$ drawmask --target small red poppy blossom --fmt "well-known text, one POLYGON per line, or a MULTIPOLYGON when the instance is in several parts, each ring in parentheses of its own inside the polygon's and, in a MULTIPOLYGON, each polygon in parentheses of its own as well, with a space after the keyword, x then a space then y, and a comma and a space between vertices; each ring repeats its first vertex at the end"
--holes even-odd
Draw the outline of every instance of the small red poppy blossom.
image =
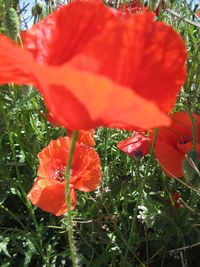
MULTIPOLYGON (((183 177, 183 162, 186 154, 192 149, 193 143, 192 123, 188 113, 184 112, 178 112, 170 115, 172 122, 171 126, 167 128, 163 127, 159 128, 154 150, 155 155, 161 166, 166 175, 170 177, 175 177, 179 178, 183 177)), ((194 114, 193 114, 195 121, 196 128, 197 134, 197 152, 200 161, 200 117, 194 114)), ((150 134, 150 138, 153 139, 154 131, 150 134)))
POLYGON ((200 17, 200 10, 197 10, 196 13, 197 16, 200 17))
POLYGON ((118 12, 100 3, 96 3, 76 1, 62 7, 28 30, 22 33, 23 48, 18 47, 4 36, 0 34, 0 84, 10 83, 23 84, 32 84, 37 87, 43 96, 48 109, 60 124, 69 129, 91 129, 99 126, 116 127, 127 129, 138 127, 144 129, 170 124, 168 116, 166 116, 175 104, 178 93, 185 81, 186 77, 185 63, 187 55, 184 43, 179 34, 162 22, 155 22, 153 14, 149 12, 139 13, 133 16, 123 16, 118 12))
MULTIPOLYGON (((67 209, 65 197, 65 170, 71 145, 71 139, 68 137, 62 137, 58 139, 51 141, 49 145, 38 154, 39 161, 38 176, 32 188, 27 196, 34 205, 36 205, 45 211, 49 212, 58 216, 62 215, 67 209)), ((75 189, 85 192, 89 192, 94 190, 98 187, 101 178, 100 159, 96 151, 92 148, 88 146, 83 146, 76 142, 76 143, 71 166, 70 184, 70 192, 71 208, 74 209, 76 204, 76 194, 75 189)))
POLYGON ((142 157, 146 155, 150 152, 151 145, 151 141, 150 140, 145 134, 135 133, 134 134, 134 135, 125 139, 124 141, 120 141, 117 146, 118 148, 130 156, 134 158, 138 158, 142 157))

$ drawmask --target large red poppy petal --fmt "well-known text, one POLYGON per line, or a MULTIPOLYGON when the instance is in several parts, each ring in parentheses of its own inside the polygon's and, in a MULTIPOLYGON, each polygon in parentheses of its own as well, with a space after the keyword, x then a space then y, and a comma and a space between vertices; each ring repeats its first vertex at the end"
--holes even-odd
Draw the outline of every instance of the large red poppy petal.
MULTIPOLYGON (((56 24, 49 47, 48 59, 47 60, 49 64, 60 65, 65 63, 82 52, 88 45, 91 40, 97 38, 101 37, 102 34, 104 34, 104 29, 107 24, 112 23, 112 21, 115 17, 114 14, 114 10, 112 10, 107 7, 102 3, 93 3, 85 1, 76 1, 76 2, 66 5, 61 8, 56 12, 54 12, 53 17, 56 24)), ((90 68, 89 64, 86 68, 90 68)), ((104 46, 103 42, 101 45, 104 46)))
POLYGON ((36 205, 45 211, 52 213, 56 215, 62 212, 63 214, 66 210, 65 193, 65 187, 64 183, 55 183, 50 180, 45 179, 37 178, 31 190, 27 196, 31 201, 34 205, 36 205))
MULTIPOLYGON (((128 77, 129 83, 134 90, 140 95, 155 102, 163 111, 167 112, 171 111, 176 101, 177 94, 186 80, 186 72, 185 63, 187 55, 184 43, 180 36, 172 28, 161 22, 153 22, 151 14, 143 13, 132 17, 125 24, 124 32, 125 30, 129 38, 127 38, 127 43, 129 40, 130 50, 135 52, 130 54, 130 65, 132 65, 132 80, 130 76, 128 77)), ((124 73, 121 79, 123 82, 123 77, 127 77, 129 67, 124 65, 124 73)), ((127 49, 127 54, 129 50, 127 49)))
POLYGON ((160 164, 163 170, 167 176, 171 177, 175 177, 179 178, 183 177, 183 173, 182 166, 184 158, 184 154, 179 151, 168 144, 159 140, 156 140, 156 144, 154 150, 156 157, 160 164))
MULTIPOLYGON (((45 211, 53 214, 57 216, 59 216, 63 214, 63 213, 67 211, 65 196, 65 185, 66 184, 53 181, 50 179, 45 179, 37 178, 37 179, 34 184, 27 196, 34 206, 35 205, 36 205, 45 211)), ((70 193, 71 205, 72 209, 74 209, 76 204, 76 197, 74 188, 70 188, 70 193)))
POLYGON ((175 32, 172 28, 163 23, 158 22, 154 22, 154 16, 150 13, 143 13, 132 16, 119 16, 104 6, 80 2, 71 5, 63 11, 54 33, 54 39, 50 46, 48 63, 53 64, 62 64, 68 61, 79 69, 85 70, 104 75, 110 78, 120 84, 130 87, 139 94, 149 100, 153 101, 167 113, 173 108, 178 93, 185 81, 186 77, 186 73, 185 62, 187 55, 184 43, 179 34, 175 32), (76 15, 73 25, 68 32, 64 30, 69 28, 69 21, 62 19, 66 13, 69 17, 76 15), (79 40, 75 38, 71 38, 74 28, 78 29, 78 36, 84 38, 79 40), (57 36, 66 36, 67 32, 67 38, 61 41, 57 36))
POLYGON ((21 32, 21 36, 23 43, 23 47, 30 52, 37 61, 41 63, 46 61, 48 56, 48 49, 50 41, 51 41, 53 32, 55 28, 57 15, 57 12, 54 12, 38 23, 36 24, 30 29, 21 32))
POLYGON ((37 69, 37 76, 40 83, 40 90, 43 95, 48 108, 58 122, 67 128, 74 129, 90 129, 99 126, 118 127, 131 129, 132 127, 149 128, 160 125, 168 125, 170 122, 169 118, 166 116, 151 102, 142 98, 136 94, 129 88, 120 86, 105 77, 82 71, 72 68, 69 64, 62 67, 50 67, 46 66, 37 69))
MULTIPOLYGON (((120 16, 120 14, 106 7, 105 5, 79 1, 63 7, 51 15, 54 27, 50 26, 50 34, 48 34, 48 56, 47 63, 55 65, 60 65, 69 62, 77 68, 104 75, 110 78, 120 84, 130 87, 139 94, 145 98, 153 101, 164 111, 168 113, 173 107, 175 103, 177 95, 186 78, 185 62, 187 55, 183 40, 172 28, 163 23, 154 21, 154 16, 149 12, 140 14, 133 16, 120 16)), ((39 30, 38 38, 41 43, 45 43, 46 37, 42 35, 43 24, 47 23, 42 22, 34 27, 39 30)), ((37 31, 34 30, 34 37, 28 41, 35 47, 38 42, 37 37, 37 31), (35 44, 33 39, 36 38, 35 44)), ((38 49, 37 53, 40 53, 38 49)))
MULTIPOLYGON (((39 164, 38 172, 38 176, 42 177, 43 178, 48 178, 48 177, 52 178, 58 168, 65 168, 67 164, 67 161, 69 152, 71 145, 71 139, 67 137, 62 137, 56 140, 52 140, 49 145, 42 150, 38 155, 40 166, 39 164)), ((78 147, 78 145, 76 142, 76 147, 78 147)))
POLYGON ((32 57, 31 56, 28 52, 18 47, 10 40, 5 36, 4 35, 0 35, 0 84, 14 83, 19 84, 36 84, 36 81, 33 74, 33 69, 35 64, 32 57))
POLYGON ((85 147, 80 147, 80 151, 79 153, 81 154, 82 162, 81 166, 79 168, 77 175, 71 177, 70 180, 70 184, 72 184, 77 190, 85 192, 89 192, 95 190, 96 190, 100 183, 101 177, 101 170, 100 159, 98 154, 93 148, 87 147, 83 146, 85 147))

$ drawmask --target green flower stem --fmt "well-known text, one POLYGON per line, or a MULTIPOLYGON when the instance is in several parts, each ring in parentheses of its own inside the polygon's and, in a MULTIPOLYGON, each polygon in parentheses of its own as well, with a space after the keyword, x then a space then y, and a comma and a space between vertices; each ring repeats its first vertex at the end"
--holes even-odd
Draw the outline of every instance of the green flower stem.
POLYGON ((69 180, 70 178, 70 171, 72 160, 76 142, 78 131, 74 131, 73 133, 71 146, 67 163, 66 171, 65 176, 65 194, 67 206, 67 210, 68 216, 67 215, 68 225, 68 236, 71 254, 71 256, 73 267, 77 267, 78 266, 76 260, 76 254, 74 242, 73 237, 72 217, 71 209, 70 194, 69 180))
POLYGON ((191 120, 192 125, 193 139, 193 149, 196 150, 197 139, 197 135, 196 130, 194 118, 192 113, 190 109, 187 107, 187 112, 191 120))
POLYGON ((20 35, 18 35, 18 39, 21 47, 23 48, 23 42, 20 35))
POLYGON ((139 194, 136 204, 133 216, 131 228, 130 232, 130 236, 128 241, 128 245, 125 254, 125 258, 127 258, 128 250, 128 246, 129 248, 130 244, 135 228, 136 219, 138 210, 138 206, 141 198, 142 196, 143 191, 146 181, 149 171, 152 158, 153 158, 153 153, 155 145, 156 138, 158 133, 158 127, 155 131, 154 137, 150 153, 150 156, 147 165, 145 175, 143 179, 140 187, 139 194))

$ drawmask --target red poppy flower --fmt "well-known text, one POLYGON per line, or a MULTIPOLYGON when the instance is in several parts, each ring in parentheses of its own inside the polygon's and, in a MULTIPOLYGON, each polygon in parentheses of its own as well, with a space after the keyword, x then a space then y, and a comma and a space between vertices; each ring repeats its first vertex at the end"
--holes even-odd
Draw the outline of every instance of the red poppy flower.
MULTIPOLYGON (((65 198, 65 170, 71 144, 71 139, 68 137, 62 137, 58 139, 51 141, 49 145, 38 154, 39 160, 38 177, 35 182, 34 185, 27 196, 34 205, 36 205, 45 211, 52 213, 58 216, 62 215, 67 210, 65 198)), ((76 196, 75 189, 85 192, 89 192, 94 190, 99 186, 101 175, 99 154, 92 148, 87 146, 82 146, 77 142, 76 144, 71 166, 70 187, 70 192, 71 208, 74 209, 76 204, 76 196)))
MULTIPOLYGON (((168 128, 163 127, 159 128, 155 146, 154 150, 157 159, 161 165, 162 168, 166 175, 170 177, 177 177, 179 178, 183 176, 183 171, 182 167, 185 154, 187 154, 192 148, 193 141, 192 126, 190 118, 188 114, 184 112, 178 112, 170 116, 172 122, 171 126, 168 128)), ((200 117, 194 114, 193 115, 196 122, 197 138, 197 151, 200 161, 200 117)), ((153 132, 149 137, 153 138, 153 132)))
POLYGON ((154 16, 151 12, 140 13, 133 16, 121 16, 119 12, 100 3, 82 2, 76 2, 62 7, 22 34, 24 48, 18 47, 4 36, 0 35, 0 84, 10 83, 23 84, 32 84, 37 87, 42 94, 49 110, 60 124, 69 129, 91 129, 99 126, 116 127, 132 130, 135 126, 144 129, 164 125, 169 125, 170 121, 166 115, 173 107, 178 93, 186 78, 185 60, 187 56, 184 43, 179 34, 170 27, 163 23, 154 21, 154 16))
POLYGON ((150 140, 146 135, 137 133, 134 133, 134 135, 125 139, 124 141, 120 141, 117 146, 119 149, 126 153, 130 156, 135 158, 142 157, 148 154, 150 150, 151 145, 151 141, 150 140))
POLYGON ((197 10, 196 13, 197 16, 200 17, 200 10, 197 10))

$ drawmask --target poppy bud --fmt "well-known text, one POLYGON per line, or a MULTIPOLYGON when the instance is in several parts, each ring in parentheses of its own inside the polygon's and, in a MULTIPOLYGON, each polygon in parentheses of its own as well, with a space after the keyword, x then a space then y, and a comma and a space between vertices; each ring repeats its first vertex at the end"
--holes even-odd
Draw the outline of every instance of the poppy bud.
POLYGON ((35 6, 36 10, 36 11, 39 16, 42 14, 43 8, 43 4, 40 0, 38 1, 37 2, 35 6))
POLYGON ((196 150, 192 149, 186 154, 183 163, 183 170, 184 176, 187 182, 191 181, 194 177, 195 175, 198 171, 199 162, 198 159, 198 154, 196 150))
POLYGON ((13 40, 16 41, 16 40, 18 36, 20 27, 19 23, 19 19, 16 10, 13 8, 9 8, 6 13, 5 18, 5 27, 7 35, 13 40))

